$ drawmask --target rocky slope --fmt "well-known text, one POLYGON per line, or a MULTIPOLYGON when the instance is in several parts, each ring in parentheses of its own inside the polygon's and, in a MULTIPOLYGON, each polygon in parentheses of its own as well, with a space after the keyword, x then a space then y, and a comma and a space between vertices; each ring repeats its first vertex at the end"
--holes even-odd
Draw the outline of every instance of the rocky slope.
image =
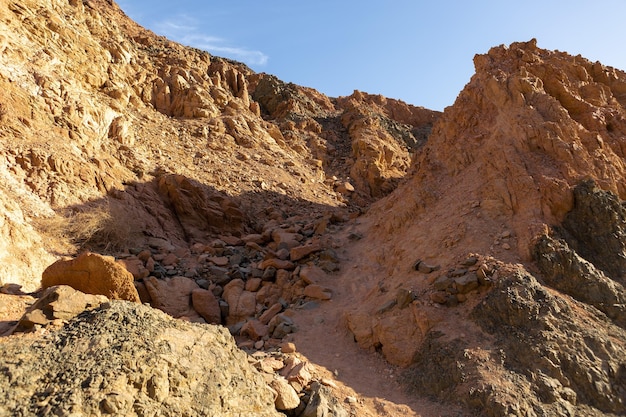
POLYGON ((34 415, 40 412, 141 415, 377 415, 621 415, 626 413, 626 381, 624 181, 626 73, 566 53, 539 49, 534 41, 497 47, 475 58, 476 74, 444 114, 356 90, 350 97, 333 98, 157 36, 130 21, 112 1, 0 0, 0 205, 0 332, 32 332, 1 338, 0 413, 34 415), (179 321, 137 303, 107 300, 103 296, 144 302, 179 321), (205 377, 217 370, 224 383, 214 386, 205 377), (73 292, 62 284, 73 286, 96 297, 73 292), (193 361, 178 352, 193 350, 193 361), (224 386, 239 390, 224 395, 224 386))
POLYGON ((626 73, 564 53, 542 50, 533 41, 497 47, 475 58, 476 74, 433 129, 433 133, 415 161, 411 178, 390 196, 374 205, 355 230, 364 237, 351 252, 356 259, 360 250, 377 249, 349 273, 365 277, 363 288, 353 291, 352 297, 363 301, 346 314, 347 324, 360 346, 379 350, 392 362, 409 367, 405 376, 418 392, 426 392, 453 403, 461 403, 482 415, 594 415, 623 414, 626 401, 625 379, 623 257, 624 141, 625 135, 623 97, 626 73), (415 330, 391 337, 388 328, 415 330))
POLYGON ((18 282, 33 290, 42 269, 54 259, 49 253, 68 252, 55 237, 61 220, 66 219, 70 237, 83 243, 94 235, 71 227, 87 215, 105 212, 126 219, 126 235, 114 237, 124 240, 121 246, 142 245, 144 236, 164 238, 182 246, 216 233, 237 234, 260 227, 270 218, 265 209, 280 207, 283 214, 290 214, 289 206, 306 205, 320 217, 333 207, 360 206, 391 190, 407 169, 412 151, 438 116, 436 112, 358 93, 340 102, 306 88, 285 85, 272 77, 254 73, 243 65, 173 43, 136 25, 111 1, 39 1, 1 1, 2 42, 1 83, 2 148, 3 238, 13 244, 3 246, 3 282, 18 282), (361 134, 363 120, 368 117, 377 122, 361 134))

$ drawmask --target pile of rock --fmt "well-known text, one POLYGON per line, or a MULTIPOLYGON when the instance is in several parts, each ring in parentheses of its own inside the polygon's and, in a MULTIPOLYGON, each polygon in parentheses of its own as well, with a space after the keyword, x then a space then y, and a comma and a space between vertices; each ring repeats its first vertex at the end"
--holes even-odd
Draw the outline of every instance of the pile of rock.
MULTIPOLYGON (((489 287, 494 279, 496 279, 497 266, 494 260, 482 257, 478 255, 470 255, 456 267, 448 269, 445 273, 438 275, 434 274, 428 278, 433 290, 429 293, 429 300, 435 303, 452 307, 466 301, 469 296, 477 294, 481 291, 489 287)), ((415 263, 415 269, 420 272, 427 274, 431 274, 440 268, 428 265, 421 261, 415 263)))
POLYGON ((322 236, 330 224, 338 220, 329 215, 315 221, 298 220, 280 224, 277 220, 270 220, 261 232, 240 236, 224 235, 216 237, 208 243, 197 243, 187 247, 176 246, 164 239, 149 238, 147 248, 132 249, 115 261, 111 258, 91 253, 83 253, 76 259, 58 261, 44 273, 44 287, 66 284, 88 293, 146 303, 167 313, 173 317, 191 321, 226 325, 242 347, 273 348, 288 334, 297 330, 291 317, 294 305, 314 301, 328 300, 332 298, 332 290, 326 286, 330 273, 339 269, 339 259, 330 242, 322 236), (91 282, 106 283, 102 288, 83 284, 91 282), (116 283, 123 284, 123 293, 116 287, 116 283), (126 290, 130 284, 133 294, 126 290))
POLYGON ((334 382, 325 378, 319 379, 315 377, 314 367, 299 355, 293 343, 283 342, 278 349, 270 352, 256 351, 249 356, 249 361, 264 377, 267 383, 275 391, 275 404, 277 409, 294 416, 309 417, 324 415, 347 416, 348 414, 340 404, 338 399, 333 393, 332 388, 336 387, 334 382))

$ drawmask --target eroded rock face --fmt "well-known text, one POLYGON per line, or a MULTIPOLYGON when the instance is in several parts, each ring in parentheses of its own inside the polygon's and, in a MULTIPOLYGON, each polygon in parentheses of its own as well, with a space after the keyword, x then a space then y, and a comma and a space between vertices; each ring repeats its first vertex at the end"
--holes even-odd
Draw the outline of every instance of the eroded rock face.
POLYGON ((170 318, 163 313, 145 306, 121 301, 112 301, 97 309, 83 313, 62 328, 38 339, 32 344, 25 345, 18 339, 12 339, 0 344, 0 365, 5 371, 0 374, 0 392, 3 400, 0 404, 0 414, 5 415, 146 415, 159 416, 192 415, 200 416, 233 415, 279 416, 274 407, 274 397, 258 372, 249 365, 244 353, 237 349, 232 338, 224 328, 206 325, 195 325, 170 318))
POLYGON ((535 250, 535 258, 547 285, 573 297, 577 300, 595 307, 606 315, 622 328, 626 328, 626 289, 619 283, 609 278, 592 264, 581 257, 562 240, 557 240, 549 236, 543 236, 538 240, 535 250))
POLYGON ((617 195, 609 191, 605 191, 599 188, 594 181, 587 180, 583 182, 574 188, 574 202, 572 210, 566 216, 562 224, 573 248, 584 258, 591 262, 608 276, 624 285, 626 281, 626 210, 617 195))

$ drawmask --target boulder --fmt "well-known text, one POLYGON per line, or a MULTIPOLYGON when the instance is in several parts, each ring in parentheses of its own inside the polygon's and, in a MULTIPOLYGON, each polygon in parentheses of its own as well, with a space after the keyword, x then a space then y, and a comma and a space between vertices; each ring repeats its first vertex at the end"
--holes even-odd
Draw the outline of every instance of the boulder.
POLYGON ((192 292, 199 288, 195 281, 189 278, 178 276, 175 277, 161 280, 154 277, 150 277, 144 280, 147 289, 152 301, 151 305, 156 308, 161 310, 176 318, 185 317, 191 318, 199 316, 192 307, 192 292))
POLYGON ((32 343, 26 343, 20 338, 6 338, 0 346, 0 416, 65 415, 101 417, 106 415, 197 416, 244 416, 277 417, 282 416, 275 409, 273 394, 258 371, 248 363, 247 355, 236 347, 232 337, 225 328, 218 326, 202 326, 174 319, 162 312, 140 304, 113 300, 78 316, 61 328, 35 338, 32 343))
POLYGON ((275 390, 276 394, 275 405, 277 410, 282 410, 282 411, 295 409, 300 403, 300 399, 297 393, 294 389, 283 377, 277 377, 270 382, 271 388, 275 390))
POLYGON ((45 289, 57 285, 67 285, 79 291, 89 294, 100 294, 112 299, 120 299, 137 302, 141 302, 133 281, 133 275, 123 266, 117 263, 113 257, 105 256, 89 252, 84 252, 72 260, 59 260, 48 267, 42 274, 41 286, 45 289))
POLYGON ((245 290, 245 284, 243 280, 239 279, 235 279, 228 283, 224 288, 223 298, 229 304, 229 311, 228 324, 234 324, 246 318, 254 315, 256 310, 256 297, 255 293, 245 290))
POLYGON ((76 290, 69 286, 62 285, 47 288, 36 302, 27 309, 15 328, 13 332, 22 332, 31 330, 37 325, 45 326, 51 323, 56 323, 66 321, 75 317, 79 314, 88 309, 92 309, 97 307, 108 300, 105 296, 99 295, 86 294, 76 290))
POLYGON ((211 291, 200 288, 194 288, 191 293, 193 307, 198 314, 208 323, 213 324, 222 324, 221 313, 218 299, 211 291))

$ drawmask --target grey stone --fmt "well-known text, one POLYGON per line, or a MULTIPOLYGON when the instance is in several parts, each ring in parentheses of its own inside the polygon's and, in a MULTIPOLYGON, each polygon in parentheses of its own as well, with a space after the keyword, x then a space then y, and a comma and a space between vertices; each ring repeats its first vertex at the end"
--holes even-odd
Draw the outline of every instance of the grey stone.
POLYGON ((306 407, 300 416, 303 417, 348 417, 349 414, 329 388, 322 385, 319 382, 315 381, 310 384, 310 397, 306 407))

